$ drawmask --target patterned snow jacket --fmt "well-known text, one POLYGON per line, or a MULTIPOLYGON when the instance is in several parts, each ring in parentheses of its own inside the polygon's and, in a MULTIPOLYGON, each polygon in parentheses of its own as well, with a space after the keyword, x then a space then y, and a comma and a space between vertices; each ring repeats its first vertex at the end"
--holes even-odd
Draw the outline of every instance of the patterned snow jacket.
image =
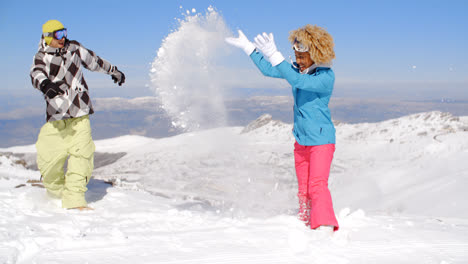
POLYGON ((336 131, 333 123, 328 105, 334 88, 335 76, 333 70, 329 67, 318 67, 307 74, 301 74, 297 68, 285 61, 273 67, 271 63, 265 59, 263 55, 255 51, 250 56, 253 61, 261 72, 266 76, 285 79, 292 87, 292 91, 294 99, 294 124, 293 133, 297 142, 303 146, 312 146, 328 144, 335 144, 336 139, 335 137, 336 131))
POLYGON ((40 90, 40 86, 43 81, 47 79, 60 85, 60 88, 64 91, 64 95, 59 95, 51 99, 48 98, 44 95, 46 102, 46 122, 78 117, 90 114, 94 112, 88 91, 88 87, 84 79, 81 64, 88 70, 102 72, 108 74, 112 74, 115 67, 105 60, 97 56, 94 52, 83 47, 79 42, 67 39, 63 48, 54 48, 47 45, 42 37, 38 51, 34 57, 33 63, 31 68, 30 75, 33 87, 40 90))

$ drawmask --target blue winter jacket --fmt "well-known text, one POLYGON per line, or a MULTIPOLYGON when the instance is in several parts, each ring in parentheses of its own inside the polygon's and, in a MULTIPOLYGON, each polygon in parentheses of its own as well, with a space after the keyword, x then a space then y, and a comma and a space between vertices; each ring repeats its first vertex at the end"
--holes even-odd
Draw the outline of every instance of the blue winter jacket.
POLYGON ((325 67, 318 67, 309 74, 301 74, 298 69, 285 61, 274 67, 259 52, 254 51, 250 56, 263 75, 271 77, 286 79, 291 86, 294 99, 294 126, 293 133, 297 141, 300 145, 307 146, 321 145, 335 143, 335 128, 331 120, 331 115, 328 106, 334 85, 335 76, 331 68, 325 67))

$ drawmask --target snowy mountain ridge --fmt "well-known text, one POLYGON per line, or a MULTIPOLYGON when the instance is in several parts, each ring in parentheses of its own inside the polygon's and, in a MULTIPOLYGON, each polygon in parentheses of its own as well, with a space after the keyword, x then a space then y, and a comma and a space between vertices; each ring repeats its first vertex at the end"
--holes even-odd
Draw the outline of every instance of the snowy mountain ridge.
MULTIPOLYGON (((125 98, 119 97, 97 98, 94 99, 95 105, 101 110, 114 110, 117 104, 123 110, 154 110, 160 107, 154 107, 160 105, 160 98, 151 96, 145 96, 147 97, 125 98)), ((252 103, 262 106, 292 103, 292 98, 289 96, 253 96, 243 100, 252 103)), ((226 101, 239 101, 243 99, 226 99, 226 101)))
POLYGON ((463 131, 468 131, 468 123, 461 120, 461 119, 450 114, 438 111, 431 111, 433 112, 420 113, 376 123, 363 123, 350 125, 348 124, 338 124, 337 131, 341 137, 348 139, 354 139, 371 140, 376 139, 401 140, 416 136, 424 137, 425 136, 434 137, 445 134, 463 131))
MULTIPOLYGON (((263 115, 245 127, 220 128, 183 134, 163 139, 152 139, 139 136, 128 136, 96 141, 97 152, 118 153, 128 153, 116 162, 95 170, 95 178, 116 181, 131 187, 179 199, 196 196, 204 205, 220 211, 235 209, 242 215, 266 215, 293 211, 295 207, 295 186, 292 125, 273 120, 270 115, 263 115), (259 193, 278 202, 260 207, 258 202, 250 198, 259 193), (247 200, 238 200, 239 195, 247 200)), ((349 124, 337 123, 337 146, 330 179, 331 187, 338 198, 337 205, 344 207, 358 207, 368 210, 381 210, 395 212, 413 212, 445 215, 450 216, 458 214, 455 209, 465 206, 459 203, 451 209, 435 201, 434 209, 430 212, 416 205, 412 207, 410 202, 404 206, 396 204, 389 198, 385 206, 377 202, 394 192, 405 193, 409 183, 439 181, 438 173, 464 171, 457 165, 447 169, 443 166, 464 158, 458 153, 467 153, 466 139, 467 121, 442 112, 427 112, 376 123, 349 124), (365 188, 372 186, 371 190, 379 199, 368 203, 363 192, 346 197, 349 185, 365 188), (386 180, 379 179, 376 172, 384 171, 386 180), (419 168, 435 167, 428 173, 419 168), (400 180, 403 184, 385 185, 400 180), (401 181, 410 174, 412 179, 401 181)), ((4 149, 0 152, 24 152, 34 153, 34 146, 4 149)), ((453 186, 444 185, 450 196, 464 196, 461 192, 449 191, 460 186, 452 180, 453 186)), ((437 191, 429 189, 421 194, 425 197, 437 191)), ((458 172, 462 176, 465 172, 458 172)))
POLYGON ((119 97, 99 98, 94 99, 95 105, 99 111, 111 110, 115 110, 116 105, 118 105, 120 110, 153 110, 153 111, 157 109, 155 106, 159 105, 159 99, 156 97, 152 97, 149 96, 145 97, 140 97, 128 99, 119 97))

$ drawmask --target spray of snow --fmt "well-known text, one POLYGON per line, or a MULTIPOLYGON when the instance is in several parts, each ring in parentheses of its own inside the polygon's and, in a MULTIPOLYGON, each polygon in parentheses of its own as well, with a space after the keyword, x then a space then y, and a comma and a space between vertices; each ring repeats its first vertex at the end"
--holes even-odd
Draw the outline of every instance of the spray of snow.
POLYGON ((163 41, 152 64, 150 75, 153 90, 160 101, 162 107, 171 118, 174 127, 183 131, 191 131, 215 127, 224 126, 226 122, 226 114, 223 96, 223 85, 219 83, 218 72, 218 67, 228 53, 221 50, 228 48, 223 39, 232 34, 221 15, 214 8, 209 7, 204 15, 197 13, 195 9, 185 11, 184 19, 178 19, 178 28, 167 36, 163 41))

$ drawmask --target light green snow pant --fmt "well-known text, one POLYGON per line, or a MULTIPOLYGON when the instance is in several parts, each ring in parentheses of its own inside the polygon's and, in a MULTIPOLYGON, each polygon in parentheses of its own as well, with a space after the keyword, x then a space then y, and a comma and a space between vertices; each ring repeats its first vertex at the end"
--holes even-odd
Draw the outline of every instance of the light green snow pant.
POLYGON ((49 194, 61 198, 63 208, 71 208, 87 206, 85 195, 94 165, 94 156, 95 146, 91 136, 91 131, 89 115, 63 120, 48 122, 41 128, 36 144, 37 152, 37 163, 43 179, 43 183, 49 194), (64 164, 69 156, 66 175, 64 175, 64 164))

